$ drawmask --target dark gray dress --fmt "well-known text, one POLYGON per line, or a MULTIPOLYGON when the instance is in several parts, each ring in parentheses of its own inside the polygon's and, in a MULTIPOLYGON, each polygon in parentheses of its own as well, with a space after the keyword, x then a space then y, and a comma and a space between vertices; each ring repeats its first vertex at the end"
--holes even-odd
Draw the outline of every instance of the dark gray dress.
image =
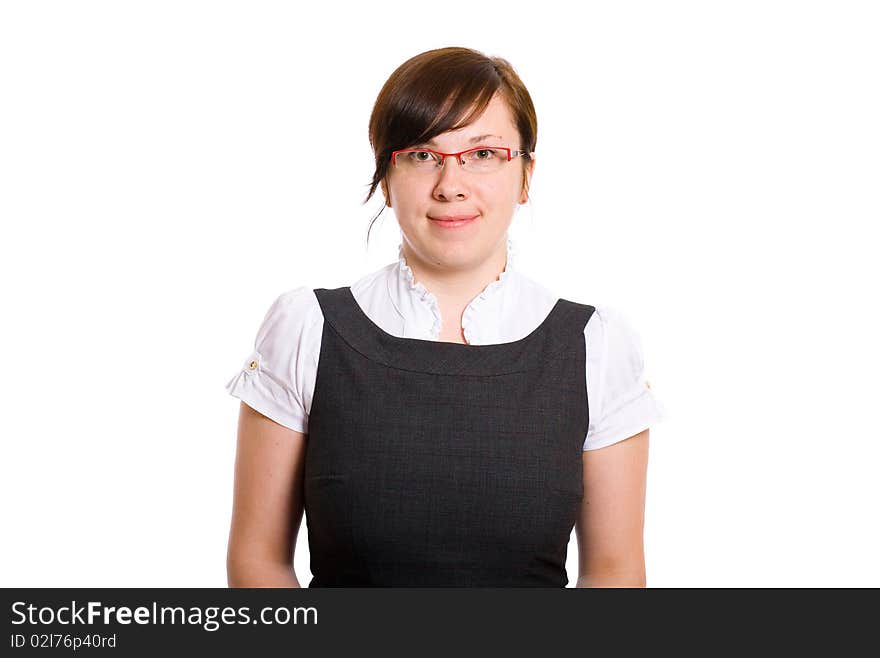
POLYGON ((540 326, 523 339, 504 344, 472 345, 397 337, 385 332, 364 313, 348 287, 314 290, 325 320, 308 430, 304 479, 305 507, 312 575, 309 587, 348 586, 493 587, 531 586, 564 587, 568 582, 565 564, 568 543, 582 500, 582 448, 589 422, 585 374, 584 327, 596 308, 560 298, 540 326))

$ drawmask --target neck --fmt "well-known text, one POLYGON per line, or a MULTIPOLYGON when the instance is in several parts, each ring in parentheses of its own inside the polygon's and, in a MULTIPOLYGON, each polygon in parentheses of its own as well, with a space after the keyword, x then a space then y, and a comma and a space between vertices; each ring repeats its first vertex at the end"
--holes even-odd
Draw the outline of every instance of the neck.
POLYGON ((414 280, 422 285, 436 297, 441 310, 451 312, 459 315, 470 302, 492 282, 497 280, 508 265, 507 235, 503 239, 490 257, 472 267, 451 268, 439 268, 434 264, 420 259, 409 250, 405 242, 403 244, 403 254, 407 264, 413 272, 414 280))

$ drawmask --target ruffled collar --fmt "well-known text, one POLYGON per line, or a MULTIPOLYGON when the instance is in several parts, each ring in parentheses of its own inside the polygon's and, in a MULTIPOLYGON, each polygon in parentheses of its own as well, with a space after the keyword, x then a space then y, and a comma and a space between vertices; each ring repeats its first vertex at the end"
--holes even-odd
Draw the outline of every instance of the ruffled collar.
MULTIPOLYGON (((397 291, 397 297, 395 305, 405 321, 405 334, 409 337, 425 338, 438 341, 442 323, 442 318, 436 297, 420 282, 415 281, 413 272, 404 255, 403 242, 401 241, 398 248, 397 284, 391 292, 397 291), (402 295, 409 299, 401 299, 402 295)), ((507 245, 507 261, 504 269, 496 280, 489 283, 466 307, 462 316, 462 327, 466 341, 470 344, 480 344, 484 337, 496 334, 494 328, 485 325, 490 322, 499 320, 488 309, 501 290, 510 285, 509 280, 514 269, 515 253, 513 241, 508 234, 507 245), (480 320, 482 308, 493 318, 486 317, 486 323, 480 320)))

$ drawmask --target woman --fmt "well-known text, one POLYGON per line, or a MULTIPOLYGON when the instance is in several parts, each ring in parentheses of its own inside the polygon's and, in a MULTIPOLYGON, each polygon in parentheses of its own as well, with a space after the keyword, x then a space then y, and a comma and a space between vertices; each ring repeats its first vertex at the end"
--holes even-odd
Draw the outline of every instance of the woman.
POLYGON ((233 512, 227 560, 229 586, 300 586, 291 565, 303 510, 306 515, 312 575, 311 586, 566 586, 566 548, 574 526, 580 554, 578 586, 645 586, 643 527, 649 425, 664 416, 645 379, 638 337, 614 311, 560 299, 515 269, 508 231, 516 206, 527 201, 537 134, 535 112, 528 92, 508 62, 466 48, 442 48, 420 54, 399 66, 380 91, 369 126, 377 166, 368 200, 380 184, 387 207, 393 208, 402 233, 397 261, 341 289, 297 287, 279 296, 266 314, 252 352, 226 389, 241 400, 233 512))

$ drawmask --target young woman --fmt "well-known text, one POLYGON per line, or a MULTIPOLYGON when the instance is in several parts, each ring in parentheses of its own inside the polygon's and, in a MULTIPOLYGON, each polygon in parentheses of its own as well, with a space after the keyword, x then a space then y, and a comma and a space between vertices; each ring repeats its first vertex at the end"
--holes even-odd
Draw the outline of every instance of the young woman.
POLYGON ((311 586, 567 586, 566 548, 574 527, 579 547, 579 586, 645 586, 643 530, 649 426, 665 415, 645 380, 639 337, 614 310, 561 299, 515 269, 508 231, 516 207, 526 201, 535 165, 537 122, 528 91, 507 61, 464 48, 440 48, 409 59, 392 74, 378 96, 369 125, 376 166, 368 200, 379 186, 402 232, 398 260, 341 289, 298 287, 281 294, 268 310, 251 352, 226 389, 241 401, 232 518, 227 564, 229 586, 300 586, 292 566, 296 536, 305 510, 312 572, 311 586))

